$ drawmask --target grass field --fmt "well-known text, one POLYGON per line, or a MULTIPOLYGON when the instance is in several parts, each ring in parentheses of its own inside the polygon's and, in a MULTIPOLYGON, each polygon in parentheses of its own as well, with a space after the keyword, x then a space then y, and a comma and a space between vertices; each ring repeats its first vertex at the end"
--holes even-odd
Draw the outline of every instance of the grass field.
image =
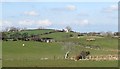
MULTIPOLYGON (((57 66, 63 67, 61 66, 65 67, 64 66, 70 67, 68 66, 73 67, 78 66, 82 67, 86 66, 87 67, 93 66, 96 67, 97 65, 97 67, 101 66, 102 67, 107 66, 107 67, 109 66, 114 67, 112 66, 117 66, 117 61, 77 61, 77 62, 70 60, 64 60, 63 58, 66 51, 67 50, 63 50, 62 47, 63 47, 62 44, 58 43, 45 43, 30 41, 27 42, 23 41, 8 41, 6 42, 7 41, 3 42, 3 67, 16 66, 20 67, 20 66, 24 67, 23 66, 29 67, 27 66, 33 67, 37 66, 38 67, 45 66, 49 67, 50 66, 54 66, 59 67, 57 66), (41 58, 48 58, 48 60, 41 60, 41 58), (23 42, 25 45, 25 47, 22 46, 23 42)), ((101 55, 112 54, 117 54, 116 52, 108 51, 95 50, 87 49, 83 48, 79 46, 76 46, 76 48, 73 52, 72 50, 70 54, 71 57, 77 55, 75 54, 79 54, 78 52, 82 51, 83 50, 89 50, 91 53, 91 55, 99 55, 103 54, 101 55)))
MULTIPOLYGON (((2 58, 2 41, 0 41, 0 58, 2 58)), ((0 69, 2 66, 2 60, 0 60, 0 69)))
POLYGON ((118 67, 118 61, 78 61, 64 60, 40 60, 36 59, 38 60, 17 60, 11 61, 13 60, 5 61, 3 63, 3 68, 4 66, 7 67, 118 67))
POLYGON ((46 30, 42 29, 40 30, 27 30, 20 32, 22 33, 26 33, 27 32, 29 34, 40 34, 48 32, 53 31, 52 29, 44 29, 46 30))
MULTIPOLYGON (((88 60, 90 61, 83 60, 77 61, 69 60, 65 60, 64 57, 65 53, 68 51, 68 47, 65 46, 69 46, 73 49, 70 52, 69 56, 72 57, 78 55, 81 51, 85 50, 86 51, 90 51, 90 55, 110 55, 108 54, 114 55, 119 53, 115 51, 110 51, 113 50, 117 50, 118 48, 118 39, 109 37, 90 36, 82 36, 79 38, 78 39, 77 33, 69 32, 71 33, 61 32, 56 32, 54 33, 53 33, 45 35, 40 35, 40 37, 48 37, 53 38, 59 42, 46 43, 44 42, 26 41, 3 41, 1 46, 0 49, 2 48, 2 56, 0 56, 0 57, 4 57, 2 59, 2 66, 5 67, 116 67, 118 66, 118 62, 116 60, 110 61, 94 61, 88 60), (87 46, 100 46, 101 49, 99 50, 82 47, 84 46, 82 45, 87 46), (95 38, 95 41, 86 41, 87 38, 95 38), (68 37, 71 34, 73 34, 73 36, 72 38, 68 37), (70 43, 68 42, 73 43, 73 44, 68 44, 68 45, 65 43, 70 43), (47 58, 47 60, 43 60, 43 58, 47 58), (25 45, 23 48, 22 44, 26 44, 25 45), (80 43, 78 44, 74 44, 75 43, 80 43)), ((28 30, 20 32, 21 33, 28 32, 30 36, 30 34, 43 34, 43 33, 52 31, 54 30, 28 30)), ((1 63, 1 59, 0 61, 1 63)))

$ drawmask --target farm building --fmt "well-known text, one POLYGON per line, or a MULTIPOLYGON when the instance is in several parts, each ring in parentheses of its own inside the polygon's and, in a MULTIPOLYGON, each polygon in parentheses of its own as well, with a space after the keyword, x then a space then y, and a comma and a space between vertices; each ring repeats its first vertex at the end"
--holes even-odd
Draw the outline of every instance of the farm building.
POLYGON ((53 38, 49 38, 45 37, 44 38, 40 38, 39 35, 34 35, 33 37, 32 35, 32 40, 36 41, 45 42, 50 43, 48 42, 53 42, 55 40, 53 38))
POLYGON ((37 41, 41 41, 41 37, 40 39, 39 35, 33 35, 29 38, 32 40, 37 41))
POLYGON ((41 38, 41 41, 44 42, 45 42, 49 43, 52 42, 56 41, 52 38, 41 38))
POLYGON ((68 33, 69 32, 68 29, 63 29, 64 32, 68 33))

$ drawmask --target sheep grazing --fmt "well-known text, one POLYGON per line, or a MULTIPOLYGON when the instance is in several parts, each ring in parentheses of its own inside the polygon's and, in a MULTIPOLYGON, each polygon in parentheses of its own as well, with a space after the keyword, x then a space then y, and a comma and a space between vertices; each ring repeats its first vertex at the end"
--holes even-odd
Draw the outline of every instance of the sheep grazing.
POLYGON ((42 58, 39 60, 48 60, 48 58, 42 58))
POLYGON ((23 48, 25 45, 26 44, 22 44, 23 48))
POLYGON ((95 39, 93 38, 89 38, 91 39, 85 39, 88 41, 95 41, 95 39))
POLYGON ((111 60, 118 60, 118 56, 114 55, 109 55, 103 56, 105 55, 100 55, 98 56, 89 56, 89 60, 101 61, 102 59, 102 61, 111 60))

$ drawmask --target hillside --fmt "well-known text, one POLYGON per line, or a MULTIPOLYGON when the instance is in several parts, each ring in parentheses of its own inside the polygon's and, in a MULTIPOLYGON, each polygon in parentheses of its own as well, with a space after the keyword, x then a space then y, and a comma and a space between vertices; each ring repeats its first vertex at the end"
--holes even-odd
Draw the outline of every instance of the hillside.
MULTIPOLYGON (((94 36, 78 36, 78 33, 74 32, 70 32, 66 33, 67 32, 56 31, 53 29, 43 29, 37 30, 39 29, 35 29, 31 30, 19 31, 19 33, 23 34, 24 33, 28 33, 29 36, 34 34, 35 35, 39 35, 40 38, 52 38, 57 41, 68 42, 78 43, 78 44, 86 46, 88 45, 95 46, 99 46, 105 48, 117 49, 118 47, 118 39, 113 38, 109 37, 94 36), (89 38, 93 38, 96 40, 94 41, 87 41, 85 40, 89 38)), ((10 36, 12 34, 17 33, 15 32, 5 32, 10 36)))
POLYGON ((29 35, 32 34, 43 34, 44 33, 53 31, 53 29, 39 29, 41 30, 37 29, 34 29, 32 30, 33 29, 29 30, 22 31, 19 33, 28 33, 29 35))
MULTIPOLYGON (((82 51, 90 51, 90 56, 99 56, 104 55, 102 56, 110 55, 114 55, 118 54, 118 40, 119 39, 110 37, 92 36, 78 36, 78 33, 74 32, 70 32, 66 33, 67 32, 56 31, 49 29, 45 29, 43 30, 31 30, 21 31, 18 33, 28 33, 28 35, 34 34, 36 35, 40 35, 36 38, 54 38, 52 39, 56 41, 50 42, 44 42, 31 40, 27 41, 20 40, 12 41, 11 40, 5 41, 2 42, 2 50, 3 56, 2 54, 3 60, 3 66, 5 67, 9 67, 13 66, 18 67, 22 66, 23 67, 28 66, 32 67, 36 66, 40 67, 47 66, 47 67, 51 66, 60 67, 64 66, 71 67, 76 67, 74 66, 80 67, 86 66, 87 63, 89 68, 91 65, 92 67, 96 67, 94 65, 98 66, 99 68, 100 66, 104 67, 113 66, 111 67, 117 66, 117 61, 85 61, 83 60, 76 62, 72 60, 66 60, 65 61, 64 56, 67 51, 70 51, 69 57, 74 57, 80 53, 82 51), (93 38, 96 40, 92 41, 88 41, 85 39, 91 39, 89 38, 93 38), (113 62, 112 63, 108 64, 109 62, 113 62), (25 44, 24 48, 23 45, 23 44, 25 44), (71 63, 71 66, 68 65, 71 63), (47 59, 44 59, 45 58, 47 59), (92 63, 94 64, 91 64, 92 63), (82 63, 82 66, 81 65, 82 63)), ((8 36, 9 35, 16 33, 17 32, 7 32, 8 36)))

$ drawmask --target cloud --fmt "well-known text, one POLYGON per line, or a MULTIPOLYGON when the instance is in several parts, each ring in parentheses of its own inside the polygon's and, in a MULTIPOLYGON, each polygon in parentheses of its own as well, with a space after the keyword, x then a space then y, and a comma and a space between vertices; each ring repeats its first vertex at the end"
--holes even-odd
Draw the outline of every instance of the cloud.
POLYGON ((19 25, 28 26, 30 26, 34 24, 36 22, 32 20, 22 20, 18 22, 19 25))
POLYGON ((75 5, 68 5, 63 7, 59 8, 61 7, 57 8, 53 8, 50 10, 55 11, 73 11, 77 9, 75 5))
POLYGON ((26 15, 31 16, 35 16, 39 15, 39 13, 35 11, 27 11, 23 13, 26 15))
POLYGON ((103 9, 103 11, 107 13, 111 13, 117 11, 118 11, 118 5, 112 5, 108 7, 103 9))
POLYGON ((13 26, 12 22, 8 20, 0 20, 0 31, 4 30, 5 28, 13 26))
POLYGON ((76 10, 76 6, 74 5, 69 5, 65 7, 67 8, 65 9, 72 11, 76 10))
POLYGON ((0 20, 0 26, 3 27, 9 27, 13 26, 12 22, 8 20, 0 20))
POLYGON ((107 15, 106 17, 112 20, 118 20, 119 19, 117 15, 107 15))
POLYGON ((87 13, 78 13, 80 14, 76 14, 76 16, 85 17, 91 16, 87 13))
POLYGON ((1 0, 0 2, 114 2, 118 3, 120 1, 118 0, 1 0))
POLYGON ((37 26, 35 27, 42 26, 44 27, 52 25, 52 22, 50 20, 46 19, 44 20, 25 20, 19 21, 19 25, 26 26, 37 26))
POLYGON ((0 20, 0 27, 2 27, 2 20, 0 20))
POLYGON ((76 20, 74 23, 81 26, 85 26, 90 24, 89 20, 88 19, 85 19, 81 20, 76 20))
POLYGON ((48 26, 52 25, 52 22, 50 20, 46 19, 47 20, 40 20, 36 23, 42 26, 48 26))

